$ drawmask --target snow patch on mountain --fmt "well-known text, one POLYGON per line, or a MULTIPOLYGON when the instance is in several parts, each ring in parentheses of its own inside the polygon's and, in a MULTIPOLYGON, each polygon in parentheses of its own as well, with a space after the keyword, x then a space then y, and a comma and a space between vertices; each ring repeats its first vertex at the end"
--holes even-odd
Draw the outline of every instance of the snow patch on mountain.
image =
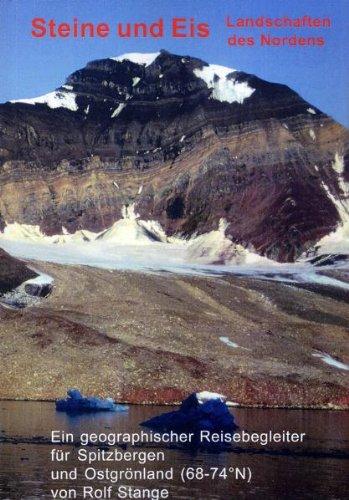
POLYGON ((168 242, 168 238, 160 223, 156 221, 152 220, 139 220, 138 223, 149 233, 147 234, 151 234, 154 239, 163 242, 168 242))
POLYGON ((62 227, 62 234, 54 235, 50 236, 44 235, 38 225, 34 225, 20 224, 15 222, 6 225, 2 234, 0 234, 0 239, 15 241, 27 241, 40 243, 61 244, 72 242, 90 241, 95 240, 99 233, 94 233, 87 230, 79 230, 74 233, 68 233, 66 229, 62 227))
POLYGON ((59 91, 55 91, 44 95, 32 98, 27 99, 11 100, 11 104, 22 103, 33 105, 38 104, 45 104, 52 109, 60 108, 62 107, 68 109, 72 111, 77 111, 78 107, 76 103, 76 96, 73 92, 59 91))
POLYGON ((324 254, 349 254, 349 224, 339 225, 337 229, 333 232, 328 235, 324 236, 316 245, 317 249, 317 254, 321 255, 324 254))
POLYGON ((314 114, 315 116, 316 112, 313 108, 309 107, 308 109, 307 107, 307 112, 311 114, 314 114))
POLYGON ((337 152, 332 163, 332 169, 337 173, 338 184, 341 191, 342 192, 340 197, 332 193, 328 185, 323 180, 321 183, 329 198, 335 206, 338 212, 340 218, 340 222, 336 230, 322 238, 317 244, 318 249, 317 254, 338 253, 349 254, 349 183, 345 181, 343 174, 344 174, 344 157, 337 152))
POLYGON ((116 118, 121 112, 125 107, 127 105, 124 103, 120 103, 117 107, 113 112, 111 116, 111 118, 116 118))
POLYGON ((342 224, 349 224, 349 183, 345 181, 343 174, 344 174, 344 157, 336 152, 334 160, 332 163, 332 167, 338 176, 338 184, 342 194, 340 198, 333 196, 330 192, 328 186, 323 183, 323 186, 331 200, 335 205, 337 209, 341 219, 342 224))
POLYGON ((194 236, 189 242, 187 252, 187 259, 206 264, 234 264, 238 265, 245 264, 251 264, 259 262, 264 263, 270 262, 269 259, 260 256, 255 253, 250 251, 242 246, 231 241, 225 234, 226 230, 229 225, 225 219, 220 219, 218 229, 198 236, 194 236))
POLYGON ((39 226, 37 225, 20 224, 15 222, 16 223, 11 223, 6 225, 3 233, 1 236, 7 239, 14 240, 23 240, 27 239, 32 241, 41 240, 46 237, 42 232, 39 226))
POLYGON ((118 245, 148 245, 157 242, 162 242, 166 241, 166 236, 161 227, 156 221, 147 221, 139 220, 139 216, 135 211, 135 206, 133 204, 128 206, 126 204, 122 209, 122 218, 113 224, 110 228, 99 234, 96 239, 109 243, 113 242, 118 245))
POLYGON ((340 206, 337 207, 343 224, 349 223, 349 183, 345 181, 344 176, 344 156, 336 153, 334 161, 332 163, 332 167, 338 175, 338 183, 340 188, 342 192, 342 196, 340 200, 340 206))
POLYGON ((313 141, 315 141, 316 137, 315 133, 313 129, 310 129, 309 132, 309 134, 313 141))
POLYGON ((152 64, 155 60, 160 54, 160 52, 156 52, 158 53, 126 53, 119 56, 109 58, 111 59, 120 62, 127 60, 139 65, 145 65, 146 67, 152 64))
POLYGON ((43 285, 52 284, 54 280, 51 276, 47 274, 37 270, 36 269, 31 267, 31 268, 34 272, 38 273, 38 277, 32 278, 24 282, 24 284, 32 284, 43 285))
POLYGON ((62 227, 63 233, 62 235, 45 236, 45 239, 48 239, 48 242, 55 244, 61 244, 78 242, 87 242, 95 240, 100 233, 95 233, 91 231, 85 230, 78 230, 74 233, 70 233, 66 231, 62 227))
POLYGON ((146 245, 152 243, 153 241, 157 241, 157 237, 151 235, 139 224, 137 222, 130 219, 121 219, 115 223, 98 237, 99 241, 104 241, 109 243, 113 242, 118 245, 146 245))
POLYGON ((251 96, 255 90, 249 86, 247 82, 237 82, 234 78, 233 74, 236 70, 224 66, 211 64, 200 69, 194 69, 194 74, 205 82, 208 88, 212 89, 212 93, 211 97, 222 102, 226 102, 230 103, 237 102, 241 104, 243 103, 245 99, 251 96))
POLYGON ((223 343, 230 347, 235 348, 239 348, 240 346, 236 343, 232 341, 227 337, 225 336, 221 336, 223 337, 219 337, 219 340, 223 343))
POLYGON ((348 194, 348 186, 343 179, 344 167, 344 157, 343 155, 339 155, 338 152, 336 152, 334 160, 332 163, 332 167, 336 173, 341 177, 339 178, 343 192, 348 194))
POLYGON ((348 371, 349 369, 349 365, 348 365, 337 360, 328 354, 326 353, 313 353, 312 356, 317 357, 318 357, 325 363, 336 368, 348 371))

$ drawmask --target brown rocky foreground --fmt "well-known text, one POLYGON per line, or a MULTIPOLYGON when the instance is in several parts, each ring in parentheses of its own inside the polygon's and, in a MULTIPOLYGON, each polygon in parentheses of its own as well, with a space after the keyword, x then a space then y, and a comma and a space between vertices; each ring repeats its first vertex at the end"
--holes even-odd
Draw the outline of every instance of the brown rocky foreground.
POLYGON ((178 403, 191 391, 204 390, 223 392, 231 400, 242 405, 296 407, 343 408, 348 406, 348 372, 329 365, 311 354, 322 351, 345 363, 349 361, 348 343, 349 323, 348 292, 335 293, 331 290, 306 290, 280 283, 233 277, 185 277, 177 275, 155 275, 105 270, 79 266, 74 267, 35 262, 35 266, 55 278, 53 293, 37 306, 14 311, 0 306, 0 398, 17 399, 52 399, 64 396, 67 387, 78 387, 85 393, 113 397, 121 402, 140 403, 178 403), (219 338, 224 336, 240 347, 230 347, 219 338))

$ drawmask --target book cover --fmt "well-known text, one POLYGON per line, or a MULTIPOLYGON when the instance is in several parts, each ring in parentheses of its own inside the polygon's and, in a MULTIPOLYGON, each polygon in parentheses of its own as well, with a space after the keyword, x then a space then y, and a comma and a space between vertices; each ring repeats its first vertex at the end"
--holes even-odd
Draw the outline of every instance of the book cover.
POLYGON ((148 0, 0 0, 0 52, 2 64, 0 84, 0 499, 201 499, 266 498, 273 499, 346 499, 348 462, 349 278, 348 33, 349 3, 345 0, 221 0, 148 0))

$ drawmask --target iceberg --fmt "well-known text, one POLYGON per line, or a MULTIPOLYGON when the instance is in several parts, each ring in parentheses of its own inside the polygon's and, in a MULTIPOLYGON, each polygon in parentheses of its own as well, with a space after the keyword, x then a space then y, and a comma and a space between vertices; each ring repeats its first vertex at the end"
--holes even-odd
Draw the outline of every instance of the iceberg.
POLYGON ((164 413, 141 423, 141 425, 160 432, 176 432, 189 434, 193 433, 193 438, 190 443, 191 446, 197 448, 204 448, 227 449, 225 442, 206 443, 200 441, 201 431, 208 431, 211 433, 227 433, 234 434, 238 427, 235 422, 234 416, 231 414, 227 405, 225 396, 215 393, 205 391, 200 393, 193 393, 183 401, 179 409, 174 411, 164 413))
POLYGON ((78 389, 70 389, 67 391, 68 397, 65 399, 58 399, 56 402, 56 410, 72 414, 97 412, 104 411, 109 411, 116 412, 128 410, 128 406, 124 405, 116 404, 112 398, 100 399, 102 398, 87 396, 83 396, 78 389))

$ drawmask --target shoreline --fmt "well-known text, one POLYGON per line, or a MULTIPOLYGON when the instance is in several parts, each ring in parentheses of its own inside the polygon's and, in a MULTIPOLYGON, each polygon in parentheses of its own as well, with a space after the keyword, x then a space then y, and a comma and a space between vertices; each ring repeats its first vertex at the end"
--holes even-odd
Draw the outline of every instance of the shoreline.
MULTIPOLYGON (((250 405, 243 405, 237 404, 231 405, 228 403, 227 405, 229 408, 244 409, 277 410, 290 410, 301 411, 305 410, 328 411, 349 411, 349 407, 332 406, 272 406, 250 405)), ((134 403, 126 401, 115 401, 116 404, 124 405, 128 405, 132 407, 137 406, 145 407, 172 406, 180 406, 182 402, 156 403, 142 402, 138 403, 134 403)), ((54 399, 15 399, 1 398, 0 396, 0 404, 3 402, 19 402, 42 403, 54 403, 57 401, 54 399)))

